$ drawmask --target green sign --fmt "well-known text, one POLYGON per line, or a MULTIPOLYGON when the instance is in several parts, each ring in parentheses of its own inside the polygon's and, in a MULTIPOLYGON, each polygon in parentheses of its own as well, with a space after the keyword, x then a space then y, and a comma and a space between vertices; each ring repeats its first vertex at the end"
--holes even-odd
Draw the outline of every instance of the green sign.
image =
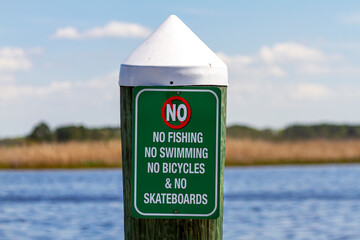
POLYGON ((220 186, 220 127, 221 91, 215 87, 135 87, 133 94, 133 153, 132 212, 134 217, 143 218, 197 218, 214 219, 219 216, 220 186))

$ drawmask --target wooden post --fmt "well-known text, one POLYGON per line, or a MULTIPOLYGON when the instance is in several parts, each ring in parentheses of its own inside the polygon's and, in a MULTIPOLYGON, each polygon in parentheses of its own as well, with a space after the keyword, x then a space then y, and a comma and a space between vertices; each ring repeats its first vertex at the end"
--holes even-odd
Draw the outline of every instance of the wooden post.
POLYGON ((193 34, 177 17, 172 15, 121 65, 119 85, 120 84, 122 157, 123 180, 124 218, 125 239, 200 239, 222 239, 223 211, 223 179, 225 158, 226 120, 227 72, 226 65, 193 34), (133 156, 133 91, 135 86, 199 86, 203 87, 210 86, 218 86, 221 92, 220 133, 220 171, 219 180, 220 186, 219 217, 215 219, 163 219, 135 218, 132 213, 132 206, 133 156))

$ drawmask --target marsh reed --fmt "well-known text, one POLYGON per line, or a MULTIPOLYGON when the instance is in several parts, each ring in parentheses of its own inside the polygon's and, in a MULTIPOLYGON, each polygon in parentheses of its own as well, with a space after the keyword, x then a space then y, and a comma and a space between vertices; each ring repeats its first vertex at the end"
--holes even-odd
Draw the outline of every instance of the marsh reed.
MULTIPOLYGON (((228 166, 233 165, 252 165, 275 164, 300 164, 323 163, 337 163, 360 162, 360 140, 317 140, 299 141, 273 142, 261 140, 253 140, 235 139, 227 138, 226 163, 228 166)), ((68 168, 111 167, 121 167, 121 140, 110 140, 108 141, 72 142, 64 143, 50 143, 34 144, 19 146, 0 146, 0 168, 68 168)))
POLYGON ((326 163, 337 163, 360 162, 360 140, 317 140, 295 141, 269 142, 271 141, 257 140, 227 139, 226 152, 226 163, 229 165, 247 165, 270 164, 299 164, 326 163))
POLYGON ((121 142, 118 140, 111 140, 109 141, 75 142, 59 143, 47 143, 26 145, 22 146, 4 147, 0 147, 0 167, 7 168, 7 167, 14 168, 62 168, 95 167, 121 167, 121 142))

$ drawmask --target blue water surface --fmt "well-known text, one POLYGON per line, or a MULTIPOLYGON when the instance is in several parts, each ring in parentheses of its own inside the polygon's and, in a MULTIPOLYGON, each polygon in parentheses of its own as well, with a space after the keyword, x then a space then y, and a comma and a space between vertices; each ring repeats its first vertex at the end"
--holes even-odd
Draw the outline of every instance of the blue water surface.
MULTIPOLYGON (((224 198, 224 239, 317 239, 360 239, 360 165, 324 165, 320 166, 290 166, 268 167, 230 168, 225 169, 224 198)), ((122 179, 121 170, 68 170, 64 171, 0 171, 0 240, 36 239, 36 240, 59 239, 123 239, 123 222, 122 179)))

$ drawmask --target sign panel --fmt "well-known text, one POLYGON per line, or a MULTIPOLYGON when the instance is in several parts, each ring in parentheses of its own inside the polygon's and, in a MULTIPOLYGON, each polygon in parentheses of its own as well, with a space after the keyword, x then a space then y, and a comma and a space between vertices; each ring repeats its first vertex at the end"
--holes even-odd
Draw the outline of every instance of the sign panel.
POLYGON ((214 219, 219 216, 220 174, 220 126, 221 90, 215 87, 135 87, 133 94, 133 153, 132 212, 134 217, 143 218, 199 218, 214 219))

